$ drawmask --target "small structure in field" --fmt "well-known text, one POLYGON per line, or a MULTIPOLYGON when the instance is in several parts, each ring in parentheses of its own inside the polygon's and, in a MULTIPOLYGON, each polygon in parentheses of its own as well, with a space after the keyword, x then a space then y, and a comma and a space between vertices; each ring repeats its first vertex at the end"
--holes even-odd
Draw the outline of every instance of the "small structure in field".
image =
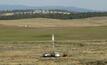
POLYGON ((60 57, 61 56, 60 53, 55 51, 55 44, 54 33, 52 36, 52 44, 53 52, 48 53, 44 53, 43 56, 44 57, 60 57))
POLYGON ((44 52, 43 57, 60 57, 60 53, 56 52, 52 52, 54 53, 45 53, 44 52))

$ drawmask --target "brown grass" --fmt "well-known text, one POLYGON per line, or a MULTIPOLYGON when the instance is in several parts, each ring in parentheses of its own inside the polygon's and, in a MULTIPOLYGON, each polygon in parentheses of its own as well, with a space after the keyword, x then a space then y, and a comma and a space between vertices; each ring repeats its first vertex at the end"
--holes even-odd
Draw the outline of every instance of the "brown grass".
POLYGON ((43 18, 39 18, 27 19, 13 20, 0 20, 0 24, 8 26, 12 26, 25 27, 79 27, 94 26, 106 26, 107 24, 107 17, 96 17, 92 18, 80 19, 66 20, 52 19, 43 18))
POLYGON ((4 64, 5 65, 5 64, 10 65, 83 65, 85 63, 93 62, 102 60, 106 60, 107 58, 107 49, 106 45, 107 42, 92 42, 86 41, 82 42, 84 41, 77 42, 73 41, 74 42, 68 42, 64 43, 60 42, 56 43, 56 51, 57 51, 61 53, 67 53, 68 55, 69 56, 62 58, 64 57, 62 57, 55 59, 48 59, 41 57, 43 53, 52 51, 51 44, 52 43, 41 42, 43 43, 39 42, 0 42, 0 65, 4 64))
MULTIPOLYGON (((48 59, 41 57, 44 52, 52 52, 51 43, 47 42, 38 42, 32 41, 28 42, 22 41, 23 42, 17 41, 11 42, 1 41, 0 44, 0 65, 96 65, 100 64, 104 65, 104 64, 106 65, 107 55, 107 41, 105 40, 85 41, 87 40, 83 41, 77 40, 78 41, 73 40, 73 41, 71 40, 67 42, 64 42, 64 39, 63 42, 57 42, 56 45, 55 50, 61 53, 61 54, 66 53, 68 54, 68 56, 63 58, 64 57, 62 57, 55 59, 48 59)), ((29 26, 30 27, 75 27, 80 27, 97 26, 106 26, 107 24, 107 17, 100 17, 102 18, 95 17, 95 18, 77 19, 70 20, 66 20, 48 19, 39 18, 35 19, 30 19, 12 20, 0 20, 0 23, 1 27, 8 26, 6 27, 10 26, 26 27, 25 25, 29 26)))

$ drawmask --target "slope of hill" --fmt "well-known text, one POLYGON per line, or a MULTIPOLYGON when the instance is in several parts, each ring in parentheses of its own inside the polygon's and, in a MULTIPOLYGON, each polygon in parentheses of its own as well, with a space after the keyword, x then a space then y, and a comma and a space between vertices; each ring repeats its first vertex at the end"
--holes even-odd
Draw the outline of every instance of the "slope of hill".
POLYGON ((40 6, 42 7, 31 6, 17 5, 0 5, 0 10, 8 10, 21 9, 54 9, 67 10, 73 12, 93 12, 93 10, 83 9, 85 8, 72 7, 58 6, 40 6))
POLYGON ((39 8, 42 9, 54 9, 67 10, 73 12, 93 12, 93 10, 89 10, 84 8, 72 7, 60 6, 45 6, 43 7, 35 7, 39 9, 39 8))

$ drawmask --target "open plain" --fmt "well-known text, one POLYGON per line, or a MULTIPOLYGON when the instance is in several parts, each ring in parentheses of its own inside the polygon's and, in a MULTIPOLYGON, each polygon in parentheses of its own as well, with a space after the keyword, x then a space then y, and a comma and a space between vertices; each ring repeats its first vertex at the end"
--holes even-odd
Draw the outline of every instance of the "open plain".
POLYGON ((107 17, 95 17, 93 18, 80 19, 66 20, 51 19, 39 18, 29 19, 11 20, 0 20, 0 65, 106 65, 107 63, 107 23, 107 17), (67 57, 53 58, 54 59, 44 58, 43 59, 42 54, 46 52, 50 52, 52 51, 51 36, 54 32, 55 36, 55 50, 61 53, 61 54, 65 53, 68 55, 67 57))

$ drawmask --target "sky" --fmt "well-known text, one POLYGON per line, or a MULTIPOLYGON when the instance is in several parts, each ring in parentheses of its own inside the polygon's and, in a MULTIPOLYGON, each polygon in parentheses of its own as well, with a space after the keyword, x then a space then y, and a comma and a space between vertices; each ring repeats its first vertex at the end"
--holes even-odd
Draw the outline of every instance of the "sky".
POLYGON ((19 5, 23 5, 32 6, 70 6, 84 8, 95 10, 100 10, 107 11, 107 0, 0 0, 0 3, 1 5, 4 4, 19 5))

